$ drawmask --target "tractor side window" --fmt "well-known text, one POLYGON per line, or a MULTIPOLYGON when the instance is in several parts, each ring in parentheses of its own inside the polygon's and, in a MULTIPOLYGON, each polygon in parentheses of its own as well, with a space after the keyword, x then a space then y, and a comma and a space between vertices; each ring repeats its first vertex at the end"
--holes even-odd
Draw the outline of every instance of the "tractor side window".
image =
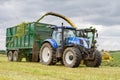
POLYGON ((56 41, 58 46, 60 46, 61 38, 61 30, 59 28, 58 31, 55 31, 54 29, 52 36, 52 38, 56 41))

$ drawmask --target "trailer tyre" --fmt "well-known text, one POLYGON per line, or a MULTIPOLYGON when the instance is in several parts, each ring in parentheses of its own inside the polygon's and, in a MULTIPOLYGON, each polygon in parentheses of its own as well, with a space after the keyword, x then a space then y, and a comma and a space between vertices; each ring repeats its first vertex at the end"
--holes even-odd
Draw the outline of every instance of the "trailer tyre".
POLYGON ((20 54, 18 54, 18 51, 14 51, 13 56, 13 61, 16 62, 21 62, 22 59, 20 54))
POLYGON ((94 53, 95 57, 94 56, 94 60, 85 60, 84 63, 87 67, 99 67, 101 64, 101 60, 102 60, 100 52, 96 50, 94 53))
POLYGON ((63 54, 63 62, 66 67, 73 67, 71 68, 75 67, 78 67, 82 59, 81 53, 80 53, 79 49, 78 49, 74 47, 68 47, 70 48, 66 48, 63 54))
POLYGON ((8 61, 13 61, 13 55, 12 51, 9 51, 8 54, 8 61))
POLYGON ((55 57, 55 52, 51 45, 48 43, 44 43, 41 48, 40 53, 39 57, 40 56, 41 63, 45 65, 55 65, 56 64, 55 57))

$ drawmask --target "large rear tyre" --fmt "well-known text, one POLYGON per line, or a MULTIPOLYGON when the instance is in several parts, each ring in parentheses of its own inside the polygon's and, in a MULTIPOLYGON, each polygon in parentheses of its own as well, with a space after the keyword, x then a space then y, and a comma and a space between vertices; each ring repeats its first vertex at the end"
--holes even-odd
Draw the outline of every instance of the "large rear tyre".
POLYGON ((13 56, 13 61, 16 62, 21 62, 22 58, 20 54, 18 54, 18 51, 14 51, 13 56))
POLYGON ((54 50, 50 44, 48 43, 44 43, 41 48, 40 53, 39 57, 40 56, 41 63, 45 65, 55 65, 56 63, 55 58, 55 54, 54 50))
POLYGON ((94 53, 94 60, 85 60, 84 64, 88 67, 99 67, 101 64, 101 60, 102 60, 100 52, 96 50, 94 53))
POLYGON ((8 55, 8 61, 13 61, 13 55, 12 51, 9 51, 7 57, 8 55))
POLYGON ((77 67, 78 67, 82 59, 81 53, 80 53, 79 49, 78 49, 74 47, 68 47, 70 48, 66 48, 63 54, 63 62, 66 67, 72 67, 70 68, 77 67))

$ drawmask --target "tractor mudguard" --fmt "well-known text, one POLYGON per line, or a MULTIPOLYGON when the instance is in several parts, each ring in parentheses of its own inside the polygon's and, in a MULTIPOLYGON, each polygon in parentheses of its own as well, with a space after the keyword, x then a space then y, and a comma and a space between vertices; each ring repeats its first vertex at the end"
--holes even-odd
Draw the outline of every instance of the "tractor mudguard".
POLYGON ((58 46, 55 40, 53 39, 48 39, 44 40, 42 44, 44 44, 46 42, 50 43, 50 44, 54 49, 58 48, 58 46))

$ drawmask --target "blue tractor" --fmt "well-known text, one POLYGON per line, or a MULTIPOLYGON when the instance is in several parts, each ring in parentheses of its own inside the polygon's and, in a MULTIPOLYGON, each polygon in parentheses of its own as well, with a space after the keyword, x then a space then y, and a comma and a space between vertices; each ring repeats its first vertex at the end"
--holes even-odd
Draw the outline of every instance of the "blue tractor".
POLYGON ((101 63, 101 56, 98 50, 95 47, 94 49, 90 47, 91 44, 89 39, 86 37, 79 37, 77 34, 78 30, 77 32, 76 27, 72 21, 68 18, 60 14, 55 13, 51 12, 48 12, 39 19, 36 21, 38 22, 45 17, 45 16, 50 15, 56 16, 61 18, 68 22, 71 26, 72 27, 65 26, 64 27, 62 23, 62 26, 51 26, 50 28, 52 29, 52 33, 50 33, 51 38, 47 39, 44 40, 41 46, 39 55, 41 63, 47 65, 54 65, 58 62, 60 62, 67 67, 78 67, 81 62, 81 61, 85 61, 84 62, 87 67, 99 67, 101 63))
POLYGON ((84 60, 86 62, 86 66, 91 67, 99 67, 101 63, 101 56, 98 51, 92 52, 91 54, 91 48, 89 46, 89 40, 86 38, 81 37, 77 37, 76 33, 76 29, 72 27, 64 26, 51 26, 50 28, 52 29, 51 38, 49 39, 44 40, 44 41, 41 47, 40 52, 40 56, 39 54, 41 62, 41 63, 47 65, 53 65, 60 61, 63 64, 68 67, 78 67, 81 62, 81 60, 84 60))

